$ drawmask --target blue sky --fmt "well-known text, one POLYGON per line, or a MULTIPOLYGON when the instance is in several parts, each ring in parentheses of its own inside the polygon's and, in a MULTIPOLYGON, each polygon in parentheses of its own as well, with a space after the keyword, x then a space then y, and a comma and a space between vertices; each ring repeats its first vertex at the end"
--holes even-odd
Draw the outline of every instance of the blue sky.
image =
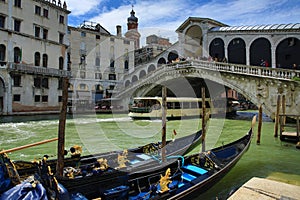
POLYGON ((291 23, 300 23, 300 0, 137 0, 66 0, 68 8, 71 12, 69 16, 69 25, 77 27, 85 20, 99 23, 112 34, 116 35, 116 25, 121 25, 123 34, 127 31, 127 19, 130 15, 131 7, 132 4, 139 20, 139 31, 142 35, 140 44, 144 45, 146 36, 153 34, 163 37, 169 38, 171 42, 177 42, 177 35, 174 31, 189 17, 199 17, 210 18, 231 26, 242 25, 286 24, 291 23))

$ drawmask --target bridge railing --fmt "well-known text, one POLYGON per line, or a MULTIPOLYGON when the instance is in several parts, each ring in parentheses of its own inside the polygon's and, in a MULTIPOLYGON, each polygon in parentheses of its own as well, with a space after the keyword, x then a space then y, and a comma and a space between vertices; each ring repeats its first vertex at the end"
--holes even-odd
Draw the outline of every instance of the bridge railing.
POLYGON ((254 76, 261 77, 286 80, 291 80, 296 77, 300 78, 300 70, 293 70, 278 68, 270 68, 255 66, 250 66, 238 64, 227 63, 198 60, 188 60, 186 61, 168 64, 163 65, 155 70, 149 73, 144 77, 132 83, 126 88, 124 85, 119 88, 120 94, 121 95, 127 92, 127 88, 133 89, 144 83, 145 84, 150 83, 153 78, 161 75, 165 72, 174 70, 175 69, 183 69, 191 67, 198 69, 202 69, 209 70, 213 71, 226 72, 234 74, 242 74, 250 76, 254 76))
POLYGON ((295 77, 299 77, 300 79, 300 71, 296 70, 285 69, 279 68, 270 68, 255 66, 251 66, 236 64, 229 63, 213 62, 198 60, 191 60, 188 62, 191 62, 191 66, 198 68, 201 68, 209 70, 219 71, 232 73, 249 75, 263 77, 273 78, 280 79, 291 80, 295 77))

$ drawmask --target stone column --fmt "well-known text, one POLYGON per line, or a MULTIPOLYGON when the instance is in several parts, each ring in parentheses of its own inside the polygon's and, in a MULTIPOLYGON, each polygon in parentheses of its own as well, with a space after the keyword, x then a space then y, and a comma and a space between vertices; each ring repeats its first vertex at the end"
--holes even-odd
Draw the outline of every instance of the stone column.
POLYGON ((271 57, 272 67, 271 65, 272 68, 276 68, 276 46, 272 46, 271 49, 271 57))
POLYGON ((246 45, 245 47, 246 53, 246 65, 248 65, 249 67, 250 63, 250 47, 248 43, 246 42, 245 41, 246 45))

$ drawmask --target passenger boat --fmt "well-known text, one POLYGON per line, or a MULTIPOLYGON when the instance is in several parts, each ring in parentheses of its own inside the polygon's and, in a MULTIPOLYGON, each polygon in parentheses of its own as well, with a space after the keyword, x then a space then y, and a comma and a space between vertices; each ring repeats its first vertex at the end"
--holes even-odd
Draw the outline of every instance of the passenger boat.
MULTIPOLYGON (((167 97, 166 100, 167 109, 166 118, 168 119, 172 119, 186 117, 197 117, 201 116, 202 110, 202 98, 180 97, 167 97)), ((129 116, 134 119, 151 119, 162 118, 162 109, 161 111, 162 103, 162 97, 135 97, 132 104, 129 107, 129 116)), ((207 112, 211 112, 212 104, 210 98, 206 98, 205 103, 206 108, 207 112)))
POLYGON ((149 165, 145 162, 133 171, 127 170, 117 170, 109 168, 101 172, 83 176, 81 175, 66 179, 58 179, 59 183, 63 185, 70 194, 75 193, 79 193, 89 199, 95 198, 108 199, 127 199, 131 200, 146 199, 190 199, 198 196, 215 184, 224 176, 229 172, 231 168, 235 165, 250 146, 252 135, 252 128, 246 135, 234 142, 207 151, 186 156, 171 157, 164 162, 157 162, 155 166, 153 162, 149 165))
MULTIPOLYGON (((123 151, 113 151, 83 156, 74 152, 74 148, 70 149, 72 156, 64 159, 64 167, 74 167, 88 163, 92 163, 97 162, 98 158, 107 159, 108 165, 114 168, 119 166, 119 163, 117 161, 119 155, 127 154, 126 157, 133 161, 128 165, 128 169, 133 164, 137 164, 138 162, 147 160, 147 162, 156 158, 160 154, 161 148, 161 142, 157 142, 155 143, 151 143, 141 146, 123 151)), ((201 130, 193 134, 167 141, 166 150, 168 156, 175 155, 182 155, 190 151, 195 146, 199 144, 201 137, 202 132, 201 130)), ((34 173, 37 172, 39 163, 35 162, 25 161, 20 160, 13 162, 18 172, 21 177, 25 177, 34 173)), ((47 165, 51 167, 52 172, 55 172, 57 159, 47 160, 47 165)))
MULTIPOLYGON (((202 113, 202 98, 182 97, 166 97, 167 110, 166 117, 168 119, 175 119, 200 117, 202 113)), ((134 119, 162 119, 162 112, 161 108, 162 104, 162 97, 135 97, 132 102, 129 106, 129 112, 128 116, 134 119)), ((206 98, 205 101, 206 113, 210 113, 210 115, 218 115, 222 114, 231 115, 237 113, 234 107, 236 101, 222 99, 212 100, 210 98, 206 98)))

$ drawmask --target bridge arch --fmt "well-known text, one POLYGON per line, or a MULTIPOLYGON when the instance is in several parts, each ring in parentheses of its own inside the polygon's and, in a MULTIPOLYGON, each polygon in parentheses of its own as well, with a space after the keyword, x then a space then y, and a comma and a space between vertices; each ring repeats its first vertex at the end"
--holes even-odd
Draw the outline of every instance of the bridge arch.
POLYGON ((251 43, 250 48, 250 65, 258 66, 261 64, 261 60, 267 61, 269 64, 269 66, 272 66, 271 46, 271 45, 270 41, 266 38, 261 37, 256 39, 251 43))
POLYGON ((203 41, 203 33, 202 28, 198 25, 191 25, 191 26, 187 28, 185 33, 184 36, 184 41, 185 39, 184 46, 184 55, 188 57, 195 57, 193 58, 202 57, 203 55, 202 49, 203 41))
POLYGON ((154 64, 152 64, 148 66, 147 74, 148 73, 149 73, 156 70, 156 68, 154 64))
POLYGON ((296 66, 299 70, 300 68, 300 59, 299 55, 300 49, 300 40, 294 37, 289 37, 280 41, 276 48, 276 67, 281 68, 290 68, 290 70, 293 66, 293 64, 296 64, 296 66))
POLYGON ((132 76, 132 81, 131 82, 133 83, 137 81, 138 81, 138 77, 135 75, 132 76))
POLYGON ((125 87, 128 87, 130 85, 130 81, 128 80, 126 80, 125 83, 125 87))
POLYGON ((146 76, 146 74, 145 70, 141 70, 139 74, 139 79, 140 79, 146 76))
POLYGON ((159 58, 157 64, 158 62, 158 67, 162 66, 162 65, 167 63, 165 58, 164 57, 160 57, 162 58, 159 58))
POLYGON ((234 38, 229 42, 228 49, 228 61, 229 63, 242 64, 246 64, 246 45, 245 41, 241 38, 234 38))
POLYGON ((220 38, 216 38, 212 40, 209 45, 209 53, 210 57, 216 58, 220 61, 227 56, 225 56, 224 45, 224 41, 220 38))

